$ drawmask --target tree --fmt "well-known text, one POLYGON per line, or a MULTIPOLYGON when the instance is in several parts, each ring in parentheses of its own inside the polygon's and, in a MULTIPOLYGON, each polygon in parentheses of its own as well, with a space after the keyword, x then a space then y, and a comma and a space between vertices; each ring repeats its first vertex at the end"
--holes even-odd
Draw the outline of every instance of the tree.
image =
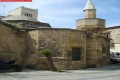
POLYGON ((52 57, 53 53, 52 50, 48 49, 45 49, 41 51, 42 54, 46 56, 48 64, 49 67, 51 71, 57 71, 56 67, 54 66, 52 57))

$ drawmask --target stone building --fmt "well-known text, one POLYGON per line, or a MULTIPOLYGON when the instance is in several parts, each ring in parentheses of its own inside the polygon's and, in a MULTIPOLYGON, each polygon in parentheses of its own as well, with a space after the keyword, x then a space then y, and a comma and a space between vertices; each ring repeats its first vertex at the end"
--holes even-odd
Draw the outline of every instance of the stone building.
POLYGON ((38 10, 36 9, 32 9, 21 6, 21 7, 18 8, 9 12, 7 17, 6 17, 1 20, 4 20, 11 23, 11 24, 16 25, 18 25, 16 26, 23 29, 24 28, 36 28, 47 27, 45 28, 50 27, 51 27, 48 23, 44 23, 37 20, 38 16, 38 10))
POLYGON ((110 34, 111 42, 109 43, 111 43, 110 47, 110 51, 111 55, 115 56, 116 57, 120 57, 120 26, 113 26, 115 27, 110 27, 105 30, 111 33, 110 34), (119 55, 116 55, 117 54, 119 55))
POLYGON ((38 16, 38 10, 37 9, 33 9, 27 8, 23 6, 22 6, 18 8, 16 8, 16 9, 9 12, 8 15, 9 16, 14 16, 12 15, 17 16, 27 16, 25 17, 30 18, 34 20, 37 20, 38 16))
MULTIPOLYGON (((23 7, 21 7, 17 9, 19 12, 23 12, 23 14, 16 15, 16 9, 9 13, 10 16, 7 16, 7 17, 0 20, 0 28, 2 28, 2 29, 0 29, 0 37, 2 37, 2 38, 0 38, 0 59, 15 59, 17 62, 25 66, 26 67, 36 68, 36 69, 48 69, 46 58, 42 54, 40 54, 40 51, 47 48, 53 50, 54 53, 53 59, 55 66, 60 69, 81 69, 86 67, 101 67, 109 63, 109 47, 110 38, 109 38, 109 33, 107 33, 105 32, 105 20, 103 19, 96 18, 96 10, 91 0, 88 0, 85 9, 84 9, 85 18, 82 19, 80 19, 75 22, 77 23, 76 29, 65 29, 65 28, 51 28, 50 25, 48 23, 41 23, 41 22, 37 21, 37 18, 31 19, 32 17, 29 16, 26 16, 26 14, 27 12, 24 12, 24 9, 28 9, 28 10, 25 10, 25 11, 28 11, 29 13, 28 14, 32 14, 33 16, 34 14, 30 13, 28 8, 24 8, 23 11, 21 10, 23 7), (28 17, 30 17, 29 20, 28 17), (27 26, 28 24, 29 26, 27 26)), ((29 9, 32 10, 32 9, 29 9)))
POLYGON ((78 19, 76 23, 77 23, 77 28, 76 29, 78 30, 87 31, 97 27, 100 28, 98 27, 103 28, 105 28, 105 20, 104 19, 96 18, 96 9, 93 4, 91 0, 88 0, 86 5, 83 11, 84 11, 84 13, 85 17, 82 19, 78 19))

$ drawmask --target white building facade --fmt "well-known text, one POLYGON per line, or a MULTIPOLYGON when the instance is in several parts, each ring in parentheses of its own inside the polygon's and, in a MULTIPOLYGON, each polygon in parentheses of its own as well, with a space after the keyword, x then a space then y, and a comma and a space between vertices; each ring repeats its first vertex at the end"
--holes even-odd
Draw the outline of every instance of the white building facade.
POLYGON ((118 54, 120 54, 120 26, 110 27, 110 28, 108 28, 108 31, 110 31, 110 38, 111 38, 111 46, 110 46, 110 52, 111 52, 111 54, 115 55, 115 56, 119 56, 120 57, 120 55, 118 55, 118 54), (117 54, 117 55, 116 55, 117 54))
POLYGON ((27 8, 23 6, 20 7, 13 10, 8 13, 8 16, 23 16, 34 19, 35 20, 39 19, 38 18, 38 9, 35 9, 27 8))

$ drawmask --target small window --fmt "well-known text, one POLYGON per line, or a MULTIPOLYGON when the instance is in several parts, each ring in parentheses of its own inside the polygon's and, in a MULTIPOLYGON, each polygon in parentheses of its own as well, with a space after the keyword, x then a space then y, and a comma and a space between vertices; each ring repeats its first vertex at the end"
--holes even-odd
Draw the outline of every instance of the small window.
POLYGON ((32 13, 31 16, 32 18, 32 13))
POLYGON ((25 13, 25 16, 32 17, 34 15, 27 13, 25 13))
POLYGON ((82 53, 81 48, 72 48, 72 60, 75 61, 80 61, 81 59, 81 51, 82 53))
POLYGON ((25 16, 27 16, 27 13, 25 13, 25 16))
POLYGON ((29 17, 32 15, 28 14, 29 17))
POLYGON ((26 16, 28 16, 28 13, 26 13, 26 16))
POLYGON ((104 46, 102 46, 102 53, 106 53, 106 47, 104 46))
POLYGON ((116 55, 119 56, 120 54, 119 52, 116 52, 116 55))

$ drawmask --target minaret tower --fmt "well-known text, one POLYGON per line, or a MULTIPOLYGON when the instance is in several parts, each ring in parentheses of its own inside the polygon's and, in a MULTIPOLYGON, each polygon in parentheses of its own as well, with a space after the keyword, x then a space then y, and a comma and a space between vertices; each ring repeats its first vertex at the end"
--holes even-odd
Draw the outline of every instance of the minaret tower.
POLYGON ((106 38, 100 37, 98 36, 103 36, 100 32, 101 30, 105 28, 105 21, 104 19, 96 18, 96 9, 92 2, 92 0, 87 0, 87 3, 83 11, 84 11, 85 17, 81 19, 78 19, 76 22, 77 26, 76 29, 81 31, 85 31, 86 33, 86 67, 100 67, 108 62, 109 62, 109 58, 107 57, 109 54, 109 40, 104 39, 106 38))
POLYGON ((105 28, 105 20, 104 19, 96 18, 96 9, 93 3, 92 4, 92 0, 87 0, 87 3, 83 11, 85 16, 83 19, 80 19, 76 21, 77 27, 76 28, 77 30, 86 31, 92 30, 92 29, 100 27, 105 28))
POLYGON ((93 4, 91 0, 88 0, 86 5, 84 9, 85 18, 96 18, 96 9, 93 4))

